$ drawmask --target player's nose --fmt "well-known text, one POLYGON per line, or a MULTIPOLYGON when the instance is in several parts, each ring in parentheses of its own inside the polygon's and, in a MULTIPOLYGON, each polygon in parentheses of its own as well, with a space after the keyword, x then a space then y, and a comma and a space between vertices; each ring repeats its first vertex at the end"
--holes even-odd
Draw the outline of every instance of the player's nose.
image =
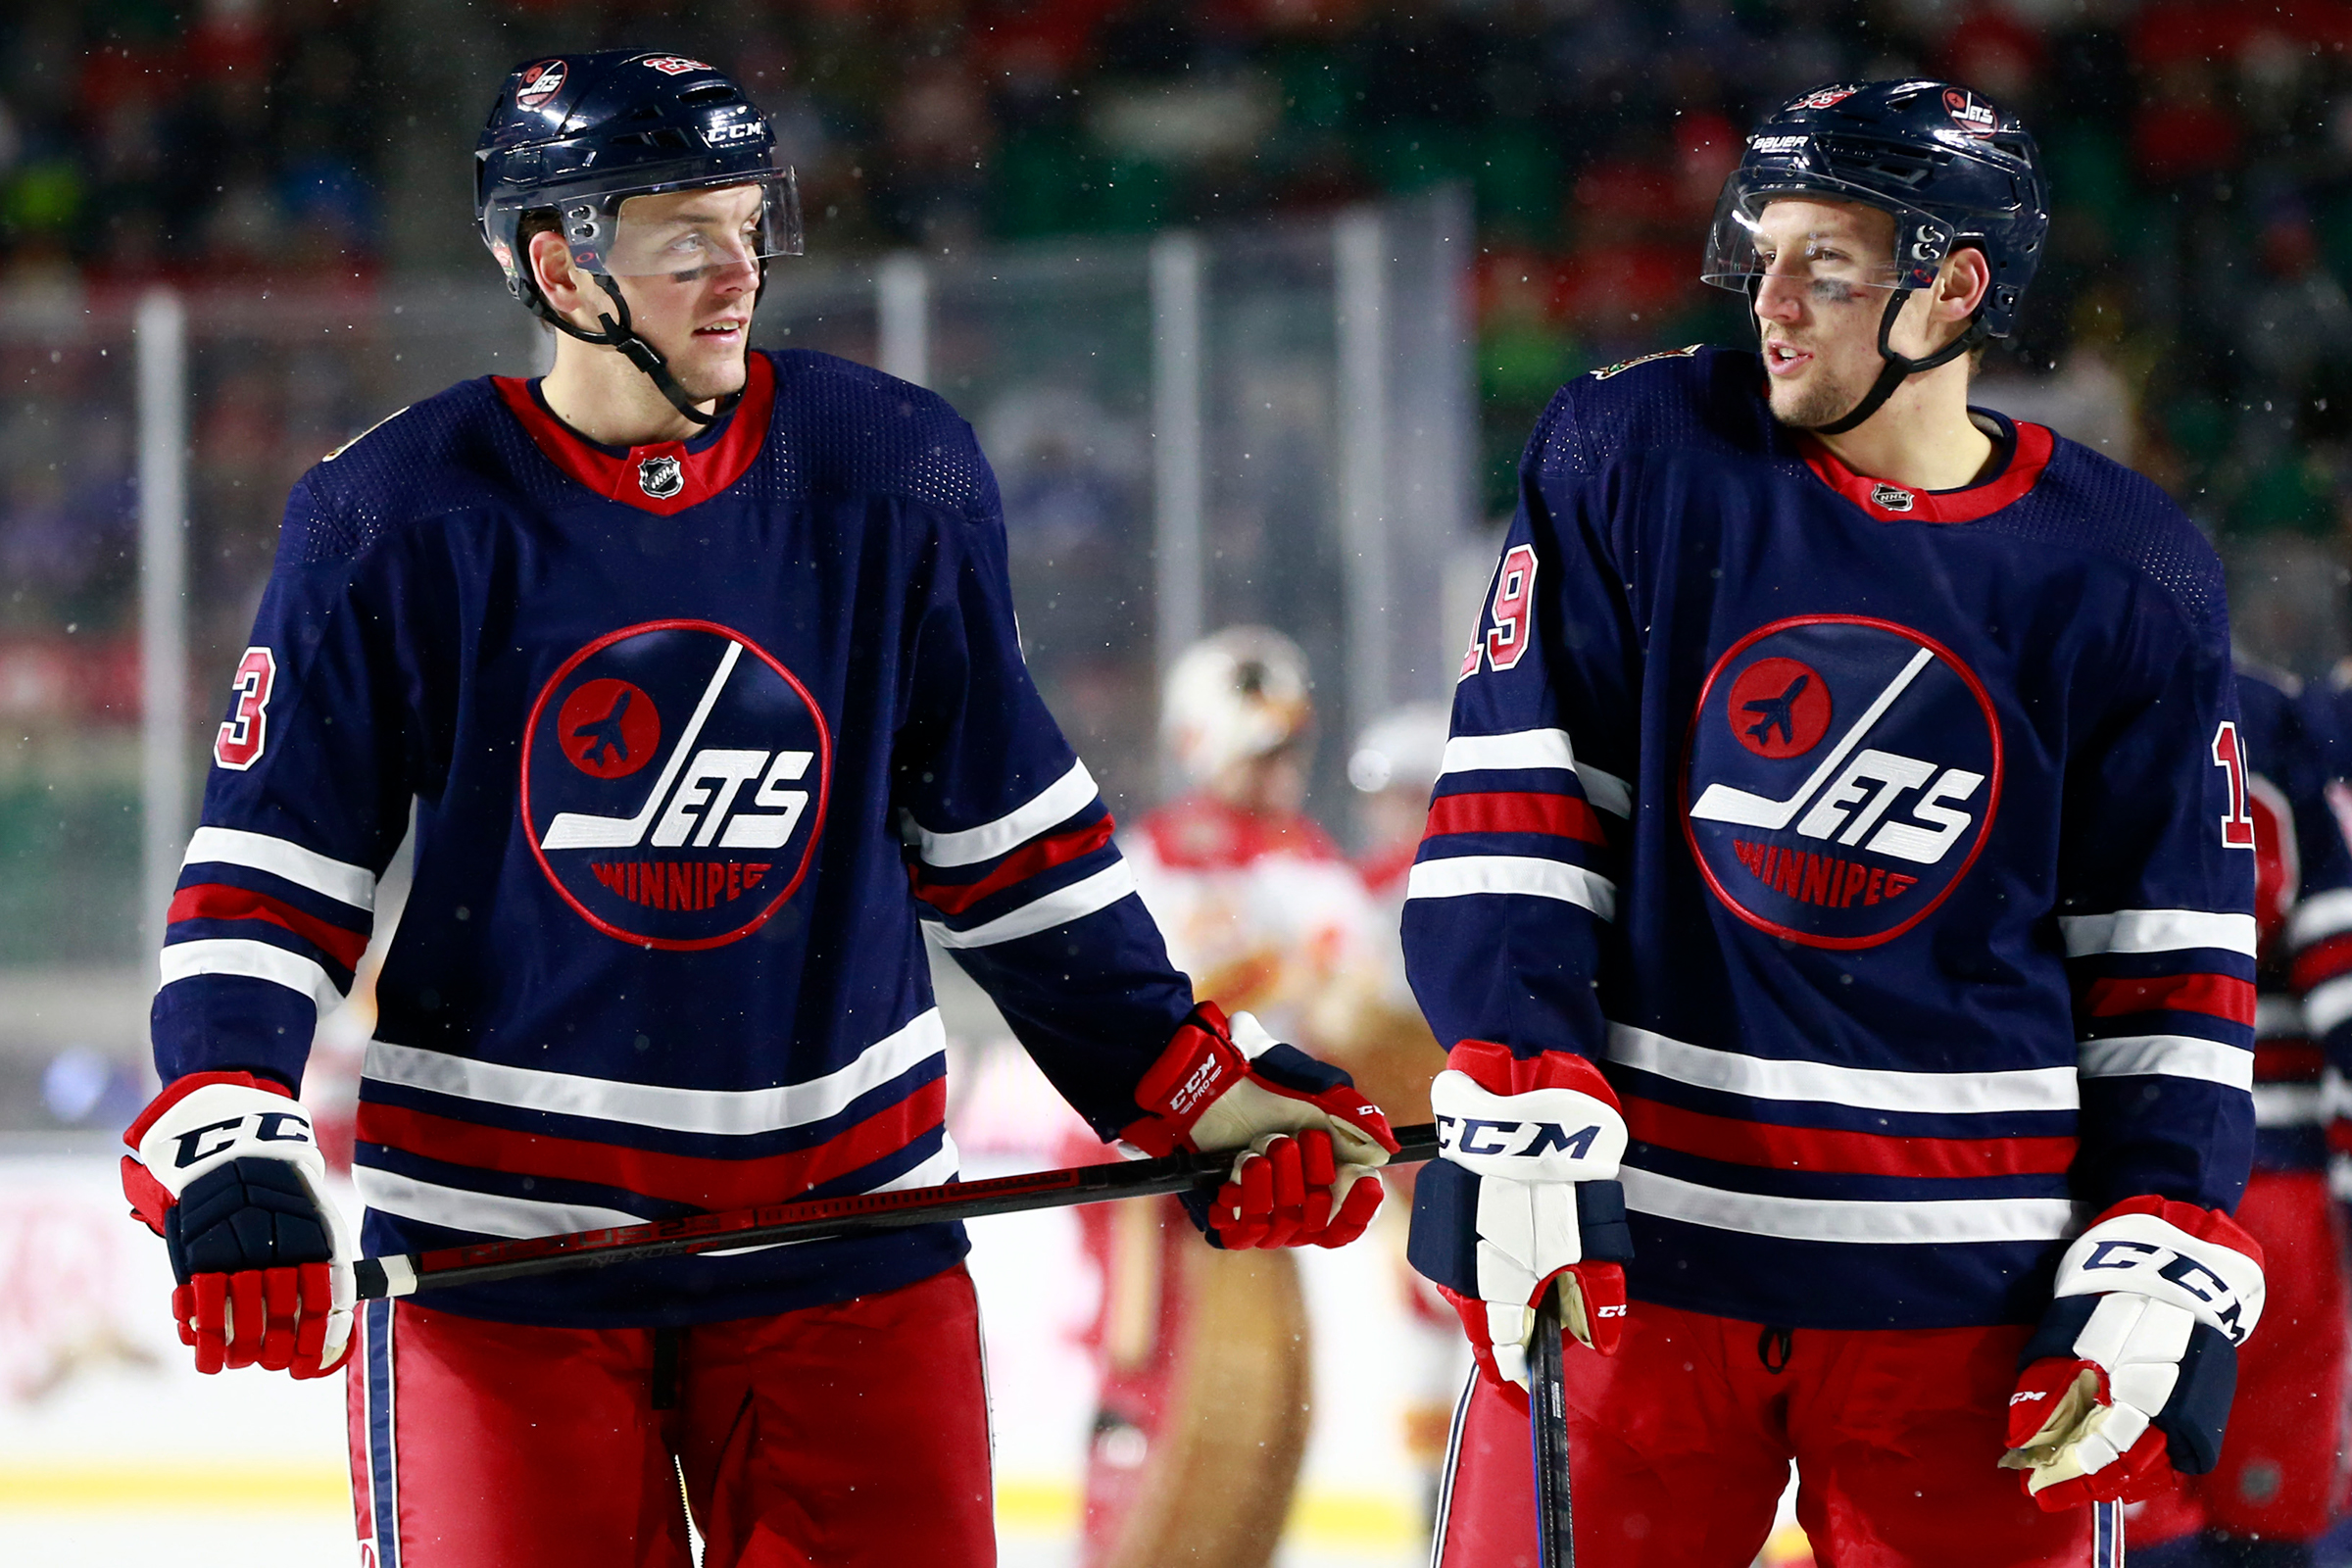
POLYGON ((1753 312, 1759 318, 1784 322, 1795 319, 1800 313, 1804 287, 1803 280, 1788 274, 1769 272, 1762 275, 1754 292, 1753 312))

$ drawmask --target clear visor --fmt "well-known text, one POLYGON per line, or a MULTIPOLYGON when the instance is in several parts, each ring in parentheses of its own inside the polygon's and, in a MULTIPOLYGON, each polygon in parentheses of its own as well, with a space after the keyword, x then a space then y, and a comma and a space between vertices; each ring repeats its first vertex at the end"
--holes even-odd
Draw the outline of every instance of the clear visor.
POLYGON ((789 169, 757 178, 696 188, 609 195, 592 204, 565 205, 560 212, 576 262, 588 270, 621 277, 665 278, 684 283, 732 270, 757 270, 760 261, 803 252, 797 190, 789 169))
POLYGON ((1747 294, 1767 278, 1785 278, 1822 303, 1884 299, 1893 289, 1931 282, 1948 245, 1948 232, 1927 215, 1888 211, 1882 197, 1864 201, 1860 192, 1848 194, 1827 178, 1815 189, 1750 191, 1728 183, 1710 228, 1701 276, 1708 284, 1747 294))

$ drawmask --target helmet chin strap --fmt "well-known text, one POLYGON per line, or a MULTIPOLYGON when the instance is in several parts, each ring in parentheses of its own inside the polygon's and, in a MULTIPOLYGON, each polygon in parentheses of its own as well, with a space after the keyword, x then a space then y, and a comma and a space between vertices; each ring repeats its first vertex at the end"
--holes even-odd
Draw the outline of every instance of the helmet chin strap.
POLYGON ((1833 422, 1813 427, 1814 435, 1842 434, 1867 420, 1886 403, 1903 380, 1910 375, 1940 367, 1967 352, 1984 336, 1981 315, 1972 318, 1965 330, 1942 349, 1923 359, 1911 359, 1895 353, 1890 346, 1891 329, 1913 289, 1895 289, 1881 319, 1878 348, 1885 365, 1872 386, 1851 411, 1833 422))
MULTIPOLYGON (((717 400, 716 412, 706 415, 672 373, 661 353, 633 330, 627 300, 612 277, 603 272, 587 272, 616 307, 617 313, 598 312, 599 332, 581 329, 552 308, 538 313, 569 336, 593 345, 614 348, 653 382, 671 406, 685 418, 708 429, 731 411, 742 396, 741 390, 717 400)), ((755 313, 767 278, 766 257, 759 258, 760 283, 754 296, 755 313)))

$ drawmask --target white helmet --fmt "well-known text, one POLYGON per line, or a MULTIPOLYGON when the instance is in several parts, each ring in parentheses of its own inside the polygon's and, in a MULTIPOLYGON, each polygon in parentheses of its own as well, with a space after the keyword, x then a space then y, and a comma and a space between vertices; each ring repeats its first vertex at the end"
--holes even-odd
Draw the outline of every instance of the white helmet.
POLYGON ((1372 723, 1361 734, 1348 764, 1348 780, 1359 792, 1376 793, 1393 788, 1407 788, 1424 795, 1433 787, 1441 771, 1444 750, 1449 735, 1449 710, 1446 704, 1435 701, 1406 704, 1372 723))
POLYGON ((1241 626, 1226 629, 1197 643, 1175 660, 1164 680, 1160 725, 1161 744, 1191 783, 1204 783, 1233 762, 1268 754, 1298 738, 1312 722, 1311 682, 1304 655, 1287 636, 1266 627, 1241 626))

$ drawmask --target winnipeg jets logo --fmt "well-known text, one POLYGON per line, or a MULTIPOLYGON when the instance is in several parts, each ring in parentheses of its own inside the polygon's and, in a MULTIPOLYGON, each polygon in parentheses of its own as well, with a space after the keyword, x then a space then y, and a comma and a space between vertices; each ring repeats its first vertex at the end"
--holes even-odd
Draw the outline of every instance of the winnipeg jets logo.
POLYGON ((562 59, 540 62, 525 69, 515 94, 517 106, 533 109, 546 102, 562 89, 566 77, 566 66, 562 59))
POLYGON ((571 657, 543 687, 528 723, 522 754, 522 807, 538 861, 566 903, 599 931, 654 948, 694 949, 735 941, 763 923, 799 887, 821 830, 830 772, 830 739, 820 709, 792 672, 752 640, 714 622, 683 620, 645 623, 604 636, 571 657))
POLYGON ((683 468, 679 459, 673 456, 660 456, 641 460, 638 474, 641 489, 649 497, 659 500, 667 499, 676 495, 684 488, 683 468))
POLYGON ((1687 765, 1685 827, 1695 860, 1710 888, 1740 919, 1805 945, 1845 948, 1877 945, 1906 931, 1946 897, 1974 861, 1989 828, 2000 788, 2001 749, 1997 722, 1983 684, 1948 649, 1905 627, 1863 617, 1825 614, 1775 622, 1741 640, 1717 662, 1702 690, 1687 765))
POLYGON ((1959 128, 1970 135, 1979 138, 1990 137, 1997 127, 1997 114, 1990 105, 1971 92, 1956 88, 1947 88, 1941 97, 1945 111, 1959 128))

